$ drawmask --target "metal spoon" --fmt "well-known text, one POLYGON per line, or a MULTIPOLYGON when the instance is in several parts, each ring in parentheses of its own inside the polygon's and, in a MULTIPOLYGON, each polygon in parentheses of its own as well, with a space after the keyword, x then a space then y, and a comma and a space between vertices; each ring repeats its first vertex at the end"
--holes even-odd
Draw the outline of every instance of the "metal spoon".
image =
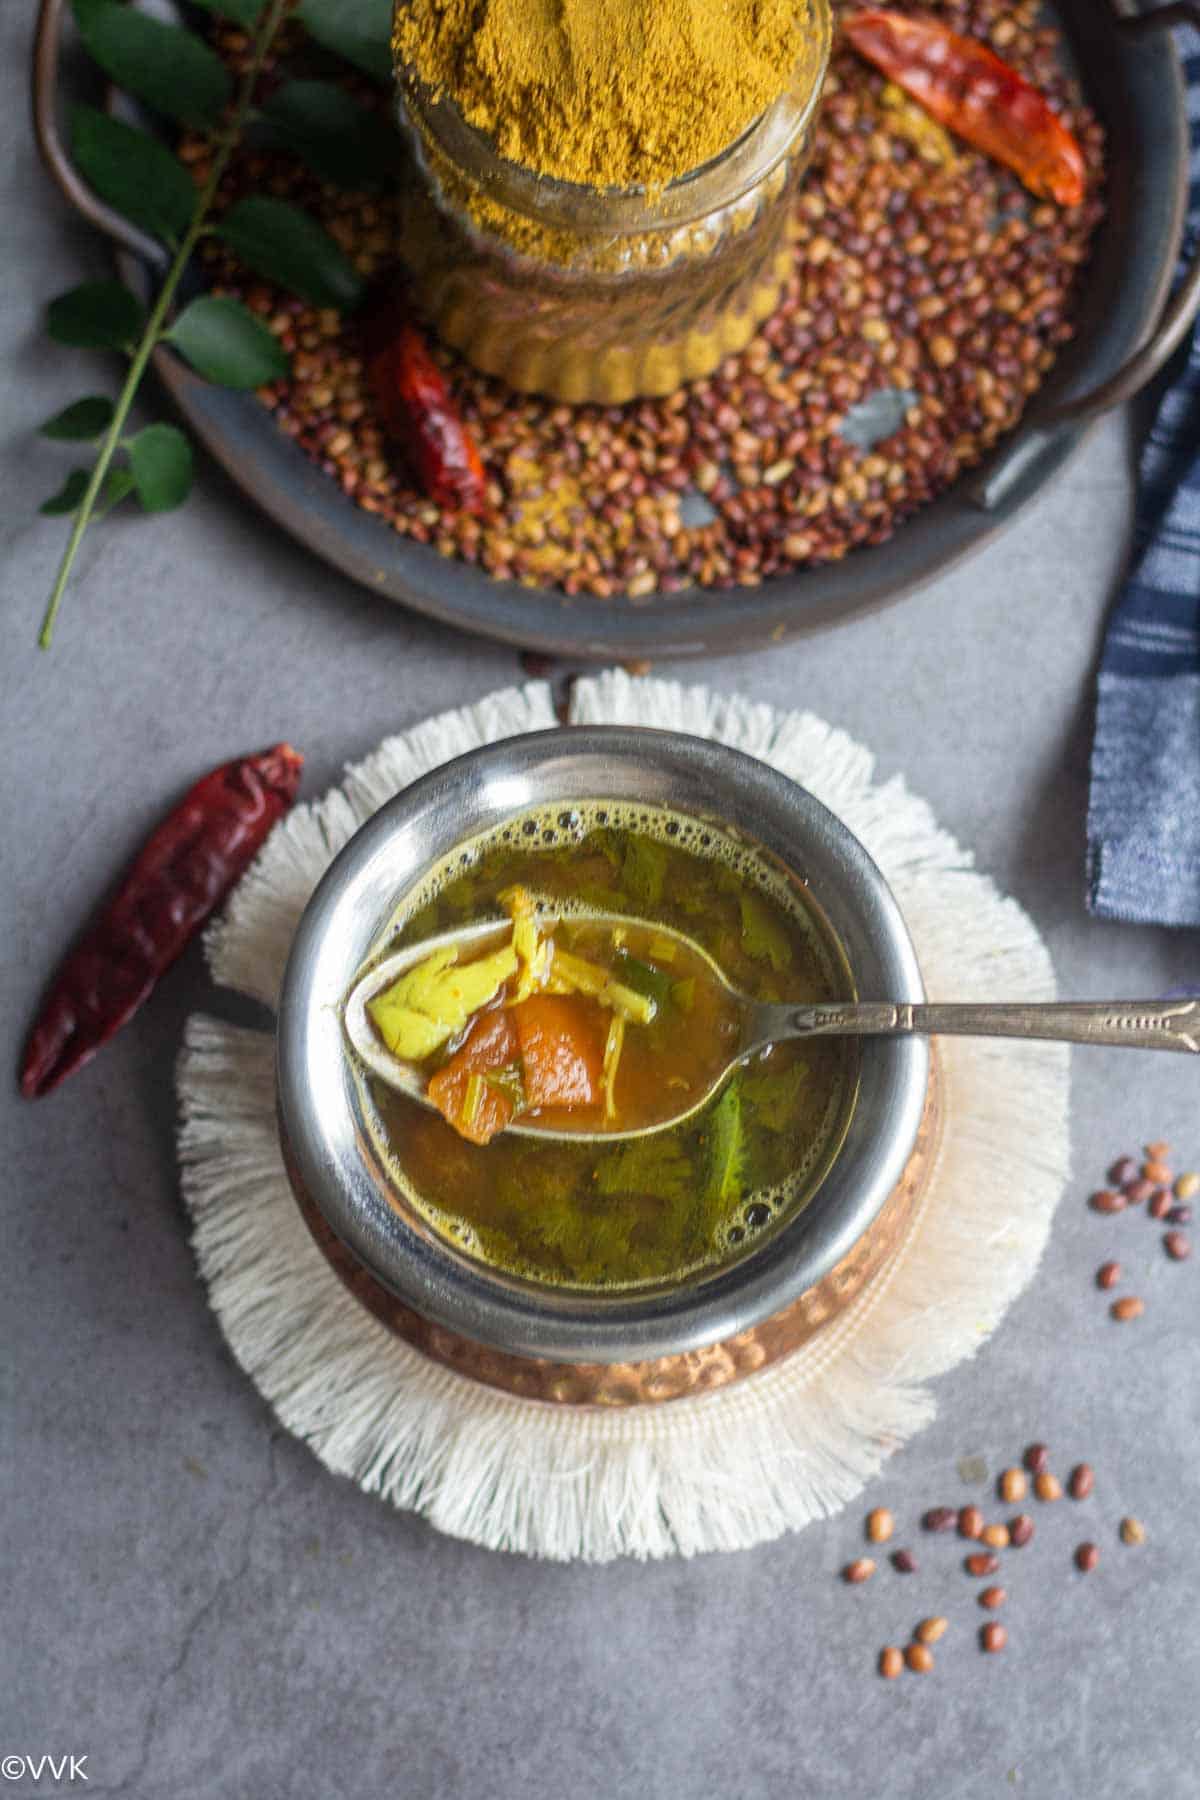
MULTIPOLYGON (((538 1125, 536 1121, 508 1126, 509 1133, 580 1143, 640 1138, 678 1125, 702 1109, 733 1068, 757 1052, 782 1041, 824 1036, 969 1035, 1200 1053, 1200 1000, 985 1004, 899 1004, 888 1002, 758 1003, 734 988, 705 948, 685 934, 655 921, 652 928, 701 958, 738 1005, 740 1032, 730 1054, 705 1091, 672 1117, 635 1130, 575 1131, 538 1125)), ((368 1001, 415 964, 446 945, 482 953, 491 939, 502 940, 512 928, 508 919, 472 924, 410 946, 380 961, 356 983, 345 1004, 344 1023, 349 1040, 361 1061, 387 1084, 428 1107, 426 1077, 419 1066, 396 1057, 383 1044, 366 1010, 368 1001)), ((624 915, 572 912, 571 917, 606 929, 629 925, 624 915)))

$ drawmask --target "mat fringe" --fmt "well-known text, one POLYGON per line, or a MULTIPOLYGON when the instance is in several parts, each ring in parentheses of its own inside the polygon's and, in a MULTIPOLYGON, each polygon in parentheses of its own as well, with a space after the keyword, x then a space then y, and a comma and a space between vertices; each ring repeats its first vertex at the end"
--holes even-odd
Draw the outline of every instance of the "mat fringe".
MULTIPOLYGON (((746 1548, 839 1510, 936 1411, 928 1380, 975 1353, 1034 1274, 1067 1173, 1068 1053, 1060 1046, 943 1040, 940 1053, 947 1127, 936 1168, 901 1254, 884 1275, 819 1337, 787 1361, 721 1392, 647 1408, 596 1412, 531 1403, 484 1388, 430 1362, 395 1338, 349 1295, 313 1244, 290 1195, 275 1133, 271 1039, 200 1016, 189 1022, 179 1070, 183 1188, 200 1268, 231 1351, 279 1416, 331 1468, 451 1534, 484 1546, 559 1560, 649 1557, 746 1548)), ((810 714, 788 714, 693 687, 608 673, 575 686, 571 722, 638 722, 689 730, 745 749, 811 788, 861 838, 886 875, 907 918, 932 998, 1053 998, 1050 958, 1029 918, 987 880, 899 777, 876 785, 870 752, 810 714)), ((277 830, 207 942, 218 982, 272 1003, 302 907, 334 854, 366 816, 421 773, 475 745, 555 723, 548 688, 535 683, 435 719, 385 743, 319 804, 297 808, 277 830)))

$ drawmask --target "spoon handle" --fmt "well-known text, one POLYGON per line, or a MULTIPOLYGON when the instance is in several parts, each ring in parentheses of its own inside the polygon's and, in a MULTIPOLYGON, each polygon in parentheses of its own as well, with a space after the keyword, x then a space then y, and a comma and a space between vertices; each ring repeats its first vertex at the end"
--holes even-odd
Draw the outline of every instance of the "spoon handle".
POLYGON ((1173 1001, 1117 1001, 1027 1004, 953 1004, 833 1003, 772 1010, 787 1018, 787 1036, 842 1035, 961 1035, 1040 1039, 1084 1044, 1200 1053, 1200 1000, 1189 999, 1173 1001))

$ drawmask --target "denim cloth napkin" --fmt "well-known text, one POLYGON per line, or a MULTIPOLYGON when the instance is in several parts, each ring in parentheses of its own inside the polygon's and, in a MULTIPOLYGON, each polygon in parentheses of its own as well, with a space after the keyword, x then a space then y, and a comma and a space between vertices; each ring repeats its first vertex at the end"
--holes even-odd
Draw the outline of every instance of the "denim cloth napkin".
MULTIPOLYGON (((1173 925, 1200 925, 1200 331, 1194 331, 1188 348, 1171 374, 1141 456, 1133 566, 1107 627, 1100 669, 1087 829, 1088 906, 1094 914, 1117 919, 1173 925)), ((1186 74, 1191 142, 1191 182, 1187 243, 1194 246, 1200 233, 1200 33, 1187 28, 1177 34, 1186 74)))

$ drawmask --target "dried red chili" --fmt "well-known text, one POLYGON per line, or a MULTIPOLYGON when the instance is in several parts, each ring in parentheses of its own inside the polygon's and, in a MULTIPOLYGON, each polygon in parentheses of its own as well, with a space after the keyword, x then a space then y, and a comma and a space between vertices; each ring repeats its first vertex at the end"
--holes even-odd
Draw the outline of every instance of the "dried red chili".
POLYGON ((20 1071, 20 1089, 27 1099, 42 1096, 86 1062, 129 1019, 254 858, 274 824, 293 803, 304 758, 284 742, 259 754, 227 762, 200 779, 154 830, 120 882, 119 889, 62 964, 26 1045, 20 1071))
POLYGON ((1085 194, 1085 166, 1081 148, 1039 91, 982 42, 956 34, 934 19, 879 9, 864 9, 845 15, 841 25, 852 46, 921 104, 938 122, 995 160, 1013 169, 1032 192, 1067 206, 1079 205, 1085 194))
POLYGON ((442 374, 418 329, 409 323, 400 325, 388 343, 369 357, 366 366, 368 384, 386 432, 404 446, 424 491, 437 505, 477 513, 484 507, 486 479, 479 452, 454 402, 442 374))

